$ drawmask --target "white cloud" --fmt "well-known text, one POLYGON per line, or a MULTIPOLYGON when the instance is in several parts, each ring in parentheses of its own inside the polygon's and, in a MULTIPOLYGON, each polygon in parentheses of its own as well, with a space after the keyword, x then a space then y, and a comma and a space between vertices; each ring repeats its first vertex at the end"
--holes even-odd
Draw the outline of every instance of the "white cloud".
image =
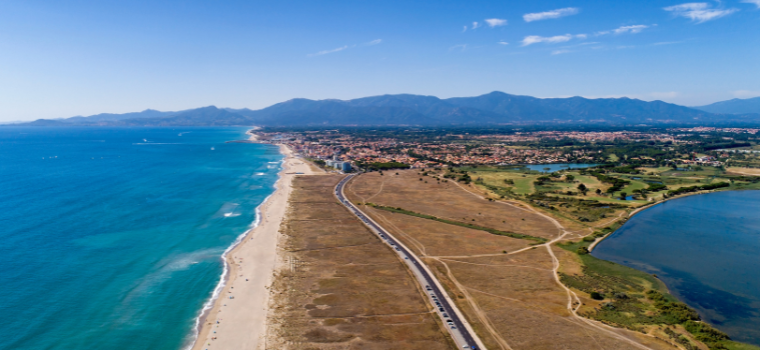
POLYGON ((342 51, 348 48, 348 46, 346 45, 341 47, 329 50, 325 50, 312 54, 306 55, 310 57, 314 56, 318 56, 333 53, 337 52, 342 51))
POLYGON ((308 54, 307 57, 311 57, 324 55, 338 52, 343 51, 350 48, 355 48, 358 46, 371 46, 376 45, 382 43, 382 39, 376 39, 359 45, 355 44, 350 46, 348 45, 344 45, 344 46, 329 50, 326 50, 320 51, 316 53, 308 54))
POLYGON ((650 27, 646 25, 631 25, 629 26, 622 26, 612 31, 616 34, 630 33, 634 34, 639 33, 645 29, 650 27))
POLYGON ((760 9, 760 0, 743 0, 740 2, 754 4, 760 9))
POLYGON ((552 52, 551 55, 557 55, 562 54, 569 53, 572 51, 568 50, 556 50, 552 52))
POLYGON ((550 37, 534 36, 526 36, 522 41, 522 46, 526 46, 538 43, 558 43, 570 41, 574 38, 584 39, 588 36, 585 34, 572 35, 570 34, 566 34, 564 35, 554 36, 550 37))
POLYGON ((469 27, 465 26, 464 25, 463 30, 462 32, 466 32, 468 28, 469 27))
POLYGON ((663 8, 665 11, 672 12, 674 15, 688 18, 697 23, 701 23, 723 17, 740 10, 736 9, 719 9, 711 8, 711 5, 707 3, 683 3, 685 4, 676 5, 663 8))
POLYGON ((498 44, 503 45, 508 45, 509 43, 505 41, 499 41, 498 44))
POLYGON ((611 34, 617 34, 615 35, 629 33, 634 34, 642 32, 645 29, 651 27, 647 25, 630 25, 628 26, 622 26, 616 29, 612 30, 603 31, 595 33, 596 36, 599 36, 611 34))
POLYGON ((507 25, 507 20, 505 19, 501 19, 493 18, 491 19, 485 19, 485 22, 490 26, 488 27, 494 28, 494 27, 507 25))
POLYGON ((737 90, 737 91, 730 92, 737 98, 743 98, 741 99, 748 98, 759 97, 760 95, 760 91, 741 90, 737 90))
POLYGON ((531 13, 523 15, 523 19, 527 22, 549 19, 554 19, 567 16, 573 15, 579 12, 579 8, 568 7, 570 8, 565 8, 548 11, 544 12, 536 13, 531 13))
POLYGON ((471 29, 476 29, 480 27, 480 26, 479 22, 475 21, 476 22, 473 22, 471 29))

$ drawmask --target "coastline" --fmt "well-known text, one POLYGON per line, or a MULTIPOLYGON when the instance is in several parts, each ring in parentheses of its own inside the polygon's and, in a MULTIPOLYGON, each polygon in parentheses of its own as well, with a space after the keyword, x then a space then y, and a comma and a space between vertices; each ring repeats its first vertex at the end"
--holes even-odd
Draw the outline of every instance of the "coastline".
MULTIPOLYGON (((756 189, 725 189, 721 190, 705 191, 685 194, 670 198, 638 208, 630 213, 628 217, 624 220, 624 224, 619 227, 615 230, 611 232, 592 243, 589 247, 589 251, 592 252, 598 243, 610 237, 621 229, 629 219, 635 215, 645 211, 647 209, 655 207, 671 200, 676 200, 688 198, 694 196, 707 195, 728 192, 759 191, 756 189)), ((723 323, 714 324, 704 319, 705 315, 702 309, 698 309, 694 301, 686 301, 677 289, 674 291, 669 283, 655 274, 653 276, 663 284, 669 294, 695 311, 703 318, 700 322, 706 323, 720 331, 724 331, 723 327, 723 323)), ((760 348, 755 344, 733 338, 736 335, 732 335, 732 338, 724 341, 736 345, 741 345, 743 350, 745 345, 748 349, 760 348)), ((632 265, 621 263, 623 262, 609 260, 606 258, 594 256, 597 259, 625 266, 647 274, 651 274, 651 272, 646 271, 639 267, 632 265)), ((671 283, 673 283, 673 278, 671 278, 671 283)))
MULTIPOLYGON (((632 211, 623 221, 626 221, 643 211, 654 207, 669 201, 699 195, 704 195, 714 193, 730 191, 743 191, 746 189, 724 189, 724 190, 703 191, 691 193, 688 193, 668 198, 655 202, 646 204, 632 211)), ((617 229, 601 237, 592 243, 589 247, 589 252, 593 252, 593 250, 601 242, 609 237, 617 231, 617 229)))
POLYGON ((280 144, 279 149, 284 156, 281 170, 275 185, 275 190, 257 209, 257 218, 252 228, 241 235, 223 254, 225 266, 220 280, 211 297, 204 305, 193 332, 194 340, 184 349, 257 349, 262 347, 266 332, 266 319, 268 311, 269 288, 277 262, 277 246, 280 225, 287 209, 294 172, 312 174, 311 168, 303 161, 292 156, 292 152, 287 146, 280 144))
POLYGON ((246 134, 250 136, 249 137, 248 141, 254 142, 258 142, 259 140, 259 135, 254 132, 259 129, 261 128, 259 127, 255 127, 252 129, 247 131, 246 134))

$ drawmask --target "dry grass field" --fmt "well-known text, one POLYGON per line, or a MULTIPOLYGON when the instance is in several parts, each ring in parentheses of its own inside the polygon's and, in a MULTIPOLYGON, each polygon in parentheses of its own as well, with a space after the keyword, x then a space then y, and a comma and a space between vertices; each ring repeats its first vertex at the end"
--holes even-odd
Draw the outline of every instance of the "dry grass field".
POLYGON ((760 176, 760 169, 754 168, 729 167, 731 168, 726 169, 730 172, 745 175, 747 175, 760 176))
POLYGON ((392 207, 397 207, 442 218, 485 226, 499 230, 552 239, 560 234, 558 229, 548 221, 539 220, 540 216, 529 210, 511 206, 506 206, 482 200, 484 196, 464 191, 453 181, 441 181, 431 176, 420 176, 413 169, 408 171, 388 172, 381 176, 377 173, 367 173, 352 182, 357 184, 349 186, 346 193, 354 202, 371 203, 392 207))
MULTIPOLYGON (((549 244, 536 245, 533 241, 491 234, 487 232, 394 212, 363 206, 362 209, 419 255, 437 276, 489 349, 675 349, 671 345, 640 333, 610 327, 576 316, 577 300, 587 301, 587 296, 577 291, 571 292, 559 283, 556 272, 561 264, 566 272, 573 272, 573 256, 549 244)), ((580 232, 569 232, 575 230, 591 232, 582 226, 564 226, 562 220, 554 220, 526 206, 511 205, 504 201, 487 201, 475 191, 470 190, 451 181, 443 182, 431 177, 422 177, 415 169, 405 171, 362 174, 351 181, 345 192, 352 202, 372 203, 463 222, 472 222, 495 229, 546 238, 553 242, 571 237, 577 238, 580 232)))
POLYGON ((371 233, 334 198, 332 190, 342 176, 325 175, 321 176, 303 176, 295 179, 289 214, 282 228, 283 238, 280 244, 282 263, 271 290, 272 296, 266 349, 450 349, 455 347, 426 302, 420 289, 396 254, 371 233))

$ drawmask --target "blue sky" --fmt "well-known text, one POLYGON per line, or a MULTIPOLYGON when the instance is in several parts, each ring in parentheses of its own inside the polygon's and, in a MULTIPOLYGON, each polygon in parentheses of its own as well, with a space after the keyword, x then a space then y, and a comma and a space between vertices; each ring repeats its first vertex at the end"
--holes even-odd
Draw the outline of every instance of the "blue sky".
POLYGON ((296 97, 347 99, 380 94, 411 93, 444 97, 480 95, 494 90, 540 97, 630 97, 696 106, 726 99, 760 96, 760 0, 730 0, 687 3, 683 1, 590 1, 272 1, 4 1, 0 2, 0 121, 66 117, 107 112, 120 113, 146 109, 179 110, 209 105, 257 109, 296 97))

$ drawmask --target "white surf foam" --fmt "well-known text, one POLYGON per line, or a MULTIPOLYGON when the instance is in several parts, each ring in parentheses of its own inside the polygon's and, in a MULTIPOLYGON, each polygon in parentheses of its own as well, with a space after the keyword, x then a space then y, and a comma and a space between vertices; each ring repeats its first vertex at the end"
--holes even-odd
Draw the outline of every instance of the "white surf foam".
POLYGON ((230 247, 229 247, 223 252, 221 256, 223 263, 223 271, 219 281, 214 289, 210 298, 205 302, 196 319, 191 338, 193 340, 182 350, 188 350, 192 348, 198 339, 202 319, 207 316, 220 294, 226 284, 229 272, 229 266, 227 260, 227 255, 247 237, 247 235, 259 225, 261 220, 261 206, 268 202, 271 197, 278 189, 277 185, 280 179, 278 179, 274 186, 275 190, 255 209, 255 219, 246 231, 237 237, 230 247))
MULTIPOLYGON (((199 333, 201 326, 201 322, 209 313, 222 290, 226 284, 229 271, 229 266, 226 259, 228 254, 247 237, 250 232, 260 225, 261 219, 261 207, 270 200, 270 199, 279 189, 278 185, 282 179, 281 172, 278 172, 278 178, 274 185, 274 191, 261 202, 255 209, 255 218, 247 230, 236 238, 232 245, 225 250, 221 256, 223 263, 223 272, 217 285, 213 291, 211 296, 204 304, 195 320, 195 324, 190 342, 182 350, 190 350, 194 346, 198 339, 199 333)), ((283 171, 284 159, 280 163, 279 171, 283 171)), ((256 173, 263 175, 265 173, 256 173)))

